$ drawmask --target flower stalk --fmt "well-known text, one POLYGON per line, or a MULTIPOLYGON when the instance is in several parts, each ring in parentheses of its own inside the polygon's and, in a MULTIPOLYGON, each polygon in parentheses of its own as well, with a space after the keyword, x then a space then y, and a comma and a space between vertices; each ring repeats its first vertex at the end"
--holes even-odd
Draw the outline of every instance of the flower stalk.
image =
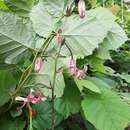
POLYGON ((55 107, 54 109, 55 96, 54 91, 55 93, 55 85, 57 72, 57 68, 58 60, 60 53, 62 45, 60 43, 60 46, 57 54, 55 59, 54 70, 53 78, 52 85, 52 130, 54 130, 55 126, 55 107))

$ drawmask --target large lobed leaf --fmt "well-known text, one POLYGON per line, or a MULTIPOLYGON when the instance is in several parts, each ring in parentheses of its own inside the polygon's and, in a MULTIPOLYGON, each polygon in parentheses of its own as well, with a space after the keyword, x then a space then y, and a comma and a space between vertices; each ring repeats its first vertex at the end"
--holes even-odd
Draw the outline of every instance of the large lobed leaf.
MULTIPOLYGON (((78 56, 79 57, 83 57, 92 54, 93 50, 96 48, 98 48, 99 43, 103 42, 104 38, 106 37, 107 33, 111 28, 111 27, 114 22, 115 18, 107 9, 102 8, 98 8, 93 10, 88 11, 85 18, 84 19, 80 19, 78 15, 73 15, 69 17, 65 17, 62 21, 62 26, 60 27, 58 27, 62 29, 62 35, 65 37, 66 41, 66 42, 72 51, 74 55, 78 56), (100 29, 100 33, 99 31, 100 29)), ((31 13, 31 19, 33 23, 33 26, 36 32, 41 36, 47 36, 52 30, 55 31, 55 25, 56 21, 53 17, 53 15, 50 15, 46 10, 46 6, 44 7, 45 2, 41 1, 40 0, 39 4, 34 7, 31 13)), ((63 46, 62 53, 64 55, 70 55, 70 54, 66 48, 64 47, 63 46)))
POLYGON ((62 114, 64 118, 66 118, 71 114, 69 113, 73 114, 79 112, 81 101, 80 93, 76 86, 75 87, 74 81, 70 80, 68 81, 67 81, 63 96, 60 98, 56 99, 55 104, 55 108, 59 114, 60 112, 61 116, 62 114))
POLYGON ((112 26, 110 30, 107 35, 108 36, 104 39, 103 43, 101 43, 97 51, 98 58, 99 57, 103 59, 110 59, 109 50, 116 50, 118 48, 128 40, 127 36, 124 30, 115 22, 112 26))
POLYGON ((27 21, 17 16, 12 13, 8 13, 6 12, 0 11, 0 55, 4 55, 6 63, 17 63, 18 59, 18 56, 20 56, 28 49, 34 50, 34 46, 35 40, 34 41, 35 36, 32 28, 30 22, 27 21))
POLYGON ((51 15, 49 13, 44 6, 44 5, 43 1, 41 1, 35 6, 34 6, 31 12, 30 17, 33 24, 33 25, 35 32, 41 36, 47 37, 52 30, 53 28, 53 19, 51 15))
POLYGON ((95 94, 96 95, 88 94, 87 96, 82 102, 82 108, 85 115, 86 119, 92 123, 97 129, 102 130, 122 130, 127 126, 130 121, 130 106, 123 101, 116 93, 103 85, 104 84, 102 80, 95 78, 90 79, 101 88, 99 89, 103 92, 99 95, 95 94))

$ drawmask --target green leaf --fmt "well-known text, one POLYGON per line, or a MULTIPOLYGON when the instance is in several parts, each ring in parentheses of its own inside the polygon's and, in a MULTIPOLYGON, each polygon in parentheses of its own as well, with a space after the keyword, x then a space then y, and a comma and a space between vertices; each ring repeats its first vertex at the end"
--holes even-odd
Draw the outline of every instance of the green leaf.
POLYGON ((5 5, 4 0, 0 0, 0 9, 3 10, 9 10, 7 6, 5 5))
POLYGON ((100 93, 100 88, 99 90, 98 86, 95 86, 97 85, 87 79, 84 79, 80 80, 76 78, 75 77, 75 81, 80 91, 82 91, 84 87, 91 91, 96 93, 100 93))
POLYGON ((123 74, 116 73, 118 74, 109 74, 112 76, 118 77, 124 80, 128 83, 130 83, 130 75, 126 73, 121 73, 123 74))
POLYGON ((111 57, 109 50, 106 49, 108 48, 103 48, 101 44, 100 44, 98 49, 96 51, 96 57, 100 58, 98 59, 109 60, 107 59, 112 60, 111 57))
MULTIPOLYGON (((61 27, 64 36, 68 45, 71 49, 74 55, 76 55, 79 57, 83 57, 92 54, 93 50, 98 47, 98 44, 101 43, 106 36, 108 31, 109 31, 115 19, 115 17, 106 9, 100 8, 96 8, 98 9, 91 10, 87 12, 87 17, 83 19, 80 19, 79 16, 75 15, 69 16, 71 17, 64 18, 63 23, 63 24, 61 27), (100 33, 98 33, 94 30, 100 30, 100 33), (107 25, 107 26, 105 25, 106 23, 107 25)), ((44 6, 44 2, 40 0, 39 4, 34 7, 31 13, 31 19, 33 23, 33 26, 36 32, 37 33, 41 36, 47 37, 49 34, 52 30, 55 31, 55 24, 57 20, 52 17, 48 12, 46 9, 46 6, 44 6), (47 20, 42 20, 45 19, 47 20)), ((67 47, 63 47, 62 52, 63 55, 70 55, 69 51, 65 48, 67 47)))
POLYGON ((96 71, 105 73, 105 71, 104 60, 103 60, 99 58, 94 55, 88 57, 88 62, 93 69, 93 71, 96 71))
POLYGON ((103 48, 105 48, 109 50, 116 50, 118 48, 128 40, 127 36, 124 30, 116 23, 114 23, 112 27, 111 28, 111 29, 106 38, 105 38, 103 43, 102 44, 103 48))
MULTIPOLYGON (((50 129, 52 124, 52 106, 49 102, 45 101, 47 102, 42 102, 35 105, 33 105, 33 109, 36 111, 36 115, 33 116, 33 123, 32 123, 34 128, 38 130, 43 130, 50 129)), ((56 118, 55 126, 56 126, 61 122, 62 118, 62 116, 57 114, 56 112, 55 120, 56 118)))
POLYGON ((69 82, 67 83, 65 88, 63 97, 56 99, 55 104, 55 108, 57 111, 59 113, 65 117, 63 118, 67 118, 70 114, 71 113, 77 113, 79 111, 80 107, 81 100, 80 93, 74 83, 74 81, 70 81, 72 80, 66 82, 69 82))
POLYGON ((10 93, 15 89, 16 82, 14 78, 10 72, 8 71, 0 71, 0 107, 9 101, 10 97, 10 93))
POLYGON ((49 13, 44 6, 44 2, 42 1, 41 1, 35 6, 34 6, 31 12, 30 17, 33 24, 34 29, 38 35, 39 34, 41 36, 47 37, 49 34, 53 29, 53 21, 52 17, 49 13))
POLYGON ((25 126, 25 121, 21 119, 17 118, 14 119, 9 116, 8 115, 8 114, 4 115, 1 115, 0 118, 0 126, 1 130, 23 130, 25 126))
POLYGON ((12 13, 9 13, 0 11, 0 55, 4 56, 5 58, 6 63, 10 63, 14 64, 18 62, 22 54, 26 52, 28 49, 33 50, 34 50, 34 46, 35 40, 34 41, 35 35, 31 26, 31 23, 26 20, 23 19, 12 13))
MULTIPOLYGON (((48 58, 45 62, 44 60, 44 64, 41 70, 38 74, 35 75, 35 86, 39 86, 42 90, 44 94, 45 95, 51 97, 51 92, 52 90, 48 88, 50 88, 53 81, 54 69, 55 60, 52 58, 48 58)), ((56 76, 55 89, 55 93, 56 97, 61 97, 63 95, 64 87, 65 87, 64 78, 62 72, 58 72, 56 76)), ((62 67, 62 63, 59 61, 58 60, 58 65, 57 70, 62 67)))
POLYGON ((104 39, 103 43, 101 43, 97 52, 97 54, 100 58, 105 59, 110 59, 109 50, 116 50, 118 48, 128 40, 126 39, 128 39, 126 34, 124 30, 116 23, 114 23, 111 28, 108 34, 107 33, 107 37, 104 39))
POLYGON ((128 83, 130 83, 130 75, 126 73, 122 73, 122 74, 118 76, 123 79, 128 83))
POLYGON ((7 5, 10 10, 20 15, 21 16, 28 16, 29 13, 34 3, 34 0, 5 0, 5 4, 7 5))
POLYGON ((87 130, 98 130, 96 129, 95 128, 90 122, 86 121, 85 120, 85 125, 87 128, 87 130))
POLYGON ((53 3, 52 0, 42 0, 44 8, 46 9, 49 14, 53 15, 53 17, 61 17, 63 14, 64 4, 64 0, 53 0, 53 3))
POLYGON ((99 85, 100 89, 102 93, 99 95, 95 94, 88 94, 84 100, 82 102, 82 108, 86 118, 89 121, 98 129, 103 130, 122 130, 127 126, 130 121, 130 106, 126 103, 119 97, 117 93, 104 86, 104 84, 98 83, 101 81, 96 78, 91 78, 93 82, 99 85))
POLYGON ((65 130, 61 127, 57 127, 57 128, 54 129, 56 130, 65 130))
MULTIPOLYGON (((110 29, 115 19, 113 15, 106 9, 102 8, 98 8, 93 10, 88 11, 85 18, 83 19, 79 18, 79 16, 75 15, 73 15, 64 19, 62 28, 63 34, 70 49, 72 50, 73 54, 79 57, 83 57, 86 56, 91 55, 93 51, 97 48, 98 48, 99 43, 103 42, 104 38, 106 37, 107 33, 110 29), (97 33, 97 30, 100 30, 100 32, 98 31, 97 33)), ((65 55, 66 55, 70 54, 68 50, 64 47, 62 50, 62 54, 65 55)))

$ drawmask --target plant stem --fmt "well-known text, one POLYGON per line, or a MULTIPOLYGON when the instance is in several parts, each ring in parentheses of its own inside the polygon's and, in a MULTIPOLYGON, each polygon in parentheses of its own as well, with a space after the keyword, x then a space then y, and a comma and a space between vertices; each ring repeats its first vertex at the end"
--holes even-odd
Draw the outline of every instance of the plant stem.
POLYGON ((29 130, 33 130, 32 123, 32 109, 30 105, 31 104, 28 104, 29 112, 29 130))
POLYGON ((54 72, 52 86, 52 130, 54 130, 55 124, 55 110, 54 106, 55 96, 54 91, 55 93, 55 83, 56 79, 57 69, 58 60, 61 49, 62 45, 60 45, 58 52, 55 59, 55 63, 54 66, 55 64, 54 68, 54 72))
POLYGON ((23 73, 18 83, 18 85, 13 95, 14 95, 18 92, 20 92, 18 91, 22 88, 20 87, 23 86, 23 85, 30 75, 33 70, 33 67, 35 63, 35 61, 40 51, 43 55, 44 54, 49 45, 53 38, 54 38, 55 34, 53 34, 51 33, 44 43, 42 47, 37 51, 34 57, 32 62, 23 73), (25 75, 25 79, 24 77, 25 75))
POLYGON ((70 48, 66 43, 65 41, 64 45, 65 44, 71 55, 72 60, 73 58, 73 54, 70 48))
POLYGON ((46 39, 45 43, 47 44, 43 44, 43 45, 40 50, 41 50, 43 56, 45 52, 53 38, 54 38, 55 34, 52 35, 52 34, 46 39))

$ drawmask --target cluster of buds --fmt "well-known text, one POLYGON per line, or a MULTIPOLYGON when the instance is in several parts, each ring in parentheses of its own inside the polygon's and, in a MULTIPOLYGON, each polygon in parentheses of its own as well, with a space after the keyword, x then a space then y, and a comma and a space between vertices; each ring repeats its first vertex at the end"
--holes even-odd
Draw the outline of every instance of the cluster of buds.
POLYGON ((40 73, 39 72, 41 69, 43 65, 43 62, 42 57, 37 57, 35 63, 34 70, 36 73, 40 73))
POLYGON ((80 80, 84 78, 85 74, 88 70, 88 66, 86 65, 84 65, 83 69, 78 69, 76 66, 76 60, 72 59, 70 61, 69 67, 69 71, 71 75, 76 76, 79 80, 80 78, 80 80))
POLYGON ((84 18, 85 16, 85 9, 86 11, 85 1, 83 0, 79 0, 78 5, 78 10, 80 18, 84 18))
POLYGON ((23 102, 23 106, 24 106, 28 103, 30 103, 34 104, 38 103, 42 101, 46 101, 44 100, 48 99, 44 96, 38 95, 39 96, 34 95, 34 91, 32 88, 29 93, 26 97, 17 96, 15 99, 17 101, 23 102))

